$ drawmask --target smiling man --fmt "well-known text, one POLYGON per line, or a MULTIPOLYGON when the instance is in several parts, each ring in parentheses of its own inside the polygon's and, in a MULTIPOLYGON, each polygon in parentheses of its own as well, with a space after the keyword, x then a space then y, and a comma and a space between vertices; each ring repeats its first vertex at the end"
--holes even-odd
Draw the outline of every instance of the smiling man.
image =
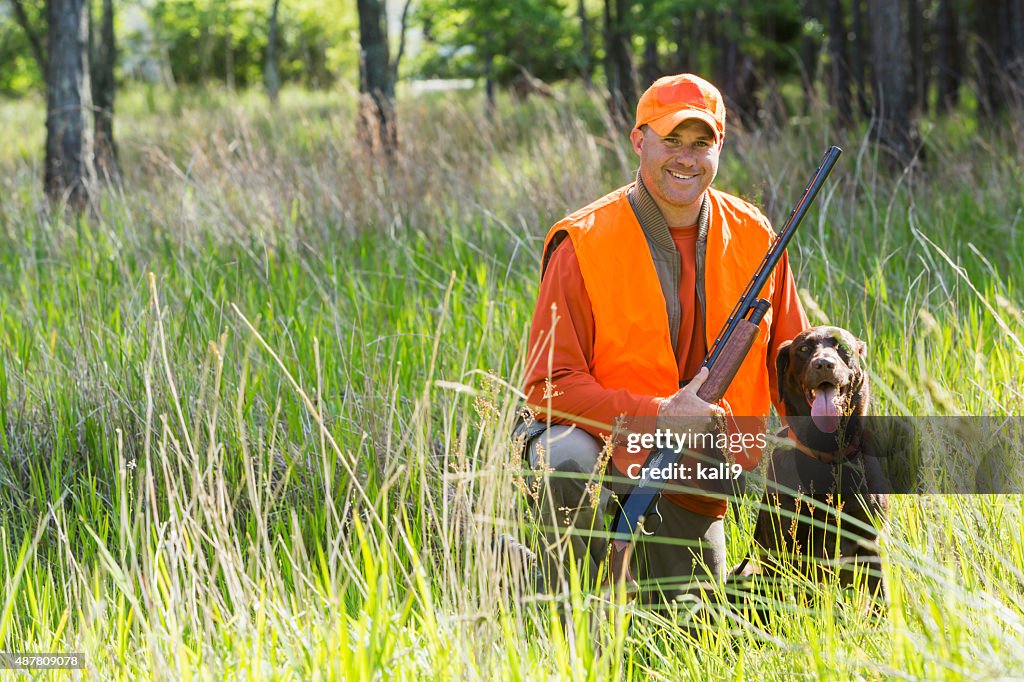
MULTIPOLYGON (((548 590, 565 584, 569 556, 593 580, 606 555, 605 513, 610 511, 606 474, 622 478, 649 454, 629 452, 612 429, 621 419, 661 426, 682 418, 705 424, 723 411, 738 417, 766 417, 773 401, 778 405, 774 365, 779 346, 808 326, 785 255, 766 287, 772 305, 762 324, 762 332, 721 404, 708 404, 695 395, 708 373, 699 365, 775 236, 767 219, 750 203, 710 187, 716 177, 725 134, 726 111, 719 90, 698 76, 683 74, 659 79, 642 95, 630 139, 641 164, 635 180, 553 225, 545 241, 538 301, 532 323, 525 389, 530 410, 515 429, 532 468, 552 472, 539 499, 540 522, 548 529, 545 573, 548 590)), ((632 575, 658 584, 654 591, 676 596, 694 578, 722 578, 726 566, 724 532, 725 500, 696 493, 677 493, 659 506, 663 519, 655 542, 639 543, 632 575)))

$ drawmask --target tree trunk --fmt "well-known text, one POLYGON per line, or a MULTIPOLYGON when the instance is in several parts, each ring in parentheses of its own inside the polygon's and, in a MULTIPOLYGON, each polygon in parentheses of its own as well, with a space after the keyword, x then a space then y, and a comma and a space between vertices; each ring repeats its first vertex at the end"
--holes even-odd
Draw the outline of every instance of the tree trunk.
POLYGON ((630 0, 604 0, 605 16, 606 68, 609 96, 609 109, 614 123, 624 128, 630 127, 634 119, 634 109, 637 97, 637 88, 633 68, 631 50, 631 35, 629 27, 629 12, 630 0))
POLYGON ((738 121, 751 122, 756 120, 759 106, 756 94, 756 76, 754 72, 753 58, 741 48, 741 42, 745 42, 745 30, 744 17, 747 11, 741 0, 718 17, 719 32, 715 44, 720 46, 719 62, 716 74, 717 83, 725 101, 728 113, 738 121))
POLYGON ((225 15, 224 33, 225 47, 225 69, 226 87, 229 93, 233 93, 235 88, 234 77, 234 44, 230 12, 225 15))
POLYGON ((865 57, 868 53, 868 36, 865 28, 864 13, 864 0, 852 0, 853 28, 854 36, 853 40, 851 65, 852 69, 852 79, 856 94, 859 115, 863 118, 869 118, 871 113, 868 101, 868 82, 865 57))
MULTIPOLYGON (((799 57, 806 110, 810 111, 810 106, 815 97, 815 89, 817 78, 817 69, 820 50, 820 46, 816 38, 805 28, 801 38, 799 57)), ((802 0, 801 7, 801 15, 806 23, 814 17, 817 4, 814 0, 802 0)))
POLYGON ((642 81, 645 85, 649 85, 661 75, 658 61, 657 34, 655 29, 651 28, 643 41, 645 42, 642 69, 642 81))
POLYGON ((483 55, 484 65, 485 97, 485 104, 488 115, 492 120, 495 115, 497 110, 496 97, 496 87, 494 75, 494 56, 488 49, 483 55))
POLYGON ((585 88, 589 91, 593 89, 592 71, 593 67, 592 62, 593 49, 592 42, 590 21, 588 17, 584 0, 578 0, 577 7, 577 16, 579 21, 581 37, 581 46, 580 67, 581 75, 583 79, 585 88))
POLYGON ((841 0, 828 0, 827 5, 828 27, 827 47, 829 56, 829 81, 830 97, 836 116, 836 121, 840 127, 848 127, 852 122, 852 104, 848 63, 846 54, 847 30, 841 0))
POLYGON ((674 73, 696 73, 700 71, 697 56, 701 44, 707 41, 706 28, 702 12, 695 9, 680 9, 676 16, 672 19, 672 23, 676 45, 675 52, 670 62, 674 73))
POLYGON ((396 151, 398 145, 396 119, 394 108, 394 88, 389 61, 386 16, 384 0, 357 0, 360 40, 360 108, 358 126, 358 134, 373 153, 383 152, 389 156, 396 151))
POLYGON ((113 124, 116 93, 115 66, 117 59, 117 51, 114 27, 114 15, 113 0, 103 0, 98 43, 95 47, 95 63, 92 69, 92 92, 94 108, 94 149, 95 169, 99 177, 111 181, 116 181, 120 177, 117 149, 113 132, 113 124))
POLYGON ((938 89, 936 107, 938 112, 943 113, 955 108, 959 102, 959 91, 962 78, 962 62, 957 17, 952 0, 940 0, 936 20, 936 29, 938 45, 936 49, 938 89))
POLYGON ((1003 0, 1005 27, 1002 33, 1003 49, 1001 53, 1004 78, 1003 79, 1007 104, 1016 107, 1024 107, 1024 0, 1003 0))
POLYGON ((1011 43, 1014 47, 1012 75, 1018 96, 1024 94, 1024 4, 1019 0, 1012 4, 1011 19, 1011 43))
POLYGON ((88 6, 85 0, 48 0, 48 17, 47 128, 44 188, 51 201, 67 200, 70 207, 79 211, 87 203, 95 178, 93 163, 93 141, 87 118, 92 106, 88 62, 88 6))
POLYGON ((1007 110, 1011 106, 1024 104, 1024 29, 1024 0, 991 0, 977 6, 975 17, 977 34, 975 64, 976 80, 978 84, 978 105, 982 116, 989 118, 1007 110))
POLYGON ((920 0, 907 0, 908 39, 910 50, 910 63, 911 71, 910 90, 911 104, 914 111, 921 113, 927 112, 928 88, 927 77, 929 66, 925 56, 924 33, 924 18, 920 0))
MULTIPOLYGON (((766 96, 761 106, 762 110, 762 122, 767 123, 766 130, 777 130, 782 122, 788 119, 787 107, 777 80, 778 56, 771 50, 765 50, 762 59, 760 68, 761 80, 765 87, 766 96)), ((762 34, 771 44, 778 43, 777 24, 778 16, 775 11, 770 11, 765 18, 762 34)))
POLYGON ((1007 102, 1006 74, 1003 69, 1008 16, 1007 3, 1018 0, 991 0, 975 5, 975 28, 977 39, 975 43, 975 61, 974 65, 979 114, 986 118, 992 118, 1006 108, 1007 102))
POLYGON ((716 43, 720 48, 717 80, 717 84, 726 101, 728 113, 738 115, 742 113, 738 110, 736 98, 738 89, 739 45, 732 34, 736 17, 733 10, 723 10, 727 13, 719 16, 717 24, 721 29, 716 43))
POLYGON ((907 62, 908 48, 901 12, 900 4, 889 0, 868 0, 870 22, 873 28, 872 39, 872 69, 874 81, 874 135, 892 165, 904 168, 911 163, 915 155, 917 135, 912 123, 909 93, 909 66, 907 62))
POLYGON ((277 104, 280 86, 280 80, 277 61, 278 15, 280 0, 273 0, 271 12, 268 24, 268 38, 264 73, 265 85, 269 99, 273 106, 277 104))
MULTIPOLYGON (((772 50, 764 50, 759 70, 762 75, 762 79, 774 92, 775 86, 776 57, 772 50)), ((763 28, 761 32, 762 37, 770 44, 777 44, 776 25, 776 15, 774 11, 768 11, 764 19, 763 28)))

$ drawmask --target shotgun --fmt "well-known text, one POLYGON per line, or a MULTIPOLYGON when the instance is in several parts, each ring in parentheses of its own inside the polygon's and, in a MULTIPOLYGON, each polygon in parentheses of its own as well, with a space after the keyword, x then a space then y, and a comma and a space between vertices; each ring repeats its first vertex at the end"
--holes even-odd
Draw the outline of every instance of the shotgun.
MULTIPOLYGON (((826 152, 784 225, 761 262, 702 363, 709 371, 708 377, 696 395, 709 404, 722 399, 759 332, 759 324, 770 307, 770 301, 759 296, 799 225, 842 152, 840 148, 833 146, 826 152)), ((653 512, 657 514, 656 506, 665 481, 651 475, 651 471, 672 466, 680 460, 684 452, 664 448, 652 450, 641 470, 635 487, 622 499, 612 525, 613 532, 609 555, 609 578, 617 582, 636 583, 628 570, 636 530, 649 534, 643 528, 642 520, 653 512)))

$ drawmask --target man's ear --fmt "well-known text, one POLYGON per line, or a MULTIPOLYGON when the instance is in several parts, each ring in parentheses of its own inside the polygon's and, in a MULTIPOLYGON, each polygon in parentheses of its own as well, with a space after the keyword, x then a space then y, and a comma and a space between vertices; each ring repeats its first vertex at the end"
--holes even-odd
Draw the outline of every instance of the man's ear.
POLYGON ((640 155, 644 141, 645 134, 643 130, 639 128, 634 128, 630 134, 630 138, 634 151, 639 155, 640 155))
POLYGON ((788 371, 790 360, 790 348, 793 341, 785 341, 779 348, 776 360, 777 380, 777 384, 780 388, 780 394, 782 383, 783 385, 785 375, 788 371))

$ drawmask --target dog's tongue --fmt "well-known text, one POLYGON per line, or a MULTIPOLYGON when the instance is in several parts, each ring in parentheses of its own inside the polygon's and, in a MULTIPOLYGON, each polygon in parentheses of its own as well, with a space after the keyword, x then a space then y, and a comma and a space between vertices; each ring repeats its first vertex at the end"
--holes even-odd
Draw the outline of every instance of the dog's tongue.
POLYGON ((825 433, 833 433, 838 428, 839 414, 835 404, 835 387, 828 385, 824 385, 815 391, 815 396, 811 406, 811 416, 814 423, 819 430, 825 433))

